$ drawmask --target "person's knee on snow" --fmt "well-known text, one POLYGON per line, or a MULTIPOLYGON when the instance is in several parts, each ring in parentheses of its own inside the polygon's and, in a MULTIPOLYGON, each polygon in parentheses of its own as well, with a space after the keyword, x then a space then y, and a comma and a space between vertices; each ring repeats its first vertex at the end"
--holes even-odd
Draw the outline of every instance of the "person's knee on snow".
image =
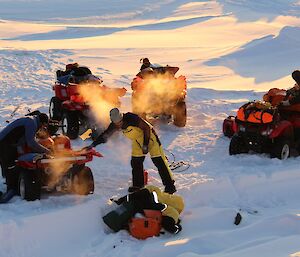
POLYGON ((44 113, 37 111, 28 114, 24 117, 15 120, 7 125, 0 133, 0 145, 2 149, 0 153, 0 157, 1 165, 4 170, 4 174, 6 179, 7 189, 8 190, 12 189, 16 190, 18 182, 18 173, 15 168, 17 157, 21 154, 19 149, 23 149, 25 145, 29 148, 31 152, 40 153, 50 153, 50 150, 39 143, 36 139, 36 134, 39 129, 43 128, 47 129, 49 120, 48 115, 44 113))

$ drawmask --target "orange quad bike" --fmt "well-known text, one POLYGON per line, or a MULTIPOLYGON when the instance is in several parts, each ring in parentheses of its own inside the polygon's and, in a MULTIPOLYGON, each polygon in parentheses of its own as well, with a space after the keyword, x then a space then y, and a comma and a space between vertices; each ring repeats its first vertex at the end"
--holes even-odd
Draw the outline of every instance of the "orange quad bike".
POLYGON ((175 75, 179 69, 178 67, 173 67, 166 65, 168 66, 160 66, 147 68, 138 73, 131 83, 132 93, 132 111, 144 118, 158 118, 170 121, 173 121, 174 126, 183 127, 186 125, 187 115, 185 97, 186 99, 187 88, 186 77, 184 76, 175 77, 175 75))
MULTIPOLYGON (((271 88, 263 97, 263 101, 264 101, 271 104, 273 107, 277 107, 286 97, 286 90, 282 89, 275 88, 271 88)), ((231 115, 224 119, 223 124, 222 131, 223 129, 223 134, 227 137, 231 138, 234 134, 234 133, 238 132, 238 127, 236 121, 236 117, 231 115)))
POLYGON ((19 156, 16 165, 16 172, 18 172, 18 192, 22 199, 29 201, 40 199, 42 192, 57 192, 70 193, 82 195, 92 194, 94 191, 94 181, 92 172, 90 168, 86 166, 86 163, 92 161, 94 156, 101 157, 103 156, 93 149, 87 150, 82 150, 74 151, 71 147, 70 140, 67 136, 59 135, 58 136, 48 137, 39 139, 39 143, 50 149, 53 154, 50 156, 44 154, 32 153, 29 148, 25 146, 19 156))
POLYGON ((226 121, 228 126, 227 131, 231 131, 231 139, 229 147, 229 155, 235 155, 252 151, 260 153, 269 153, 271 157, 274 157, 280 159, 286 159, 290 156, 292 148, 299 150, 300 140, 300 112, 292 112, 280 106, 273 106, 271 102, 259 101, 253 101, 245 104, 238 109, 237 114, 234 118, 230 118, 231 123, 231 127, 228 122, 229 118, 223 122, 223 129, 225 126, 226 121), (290 115, 286 115, 287 112, 290 115))
POLYGON ((97 123, 92 117, 91 112, 91 107, 80 92, 80 87, 90 87, 92 95, 97 89, 97 95, 99 95, 99 102, 103 101, 103 105, 108 105, 112 107, 120 107, 120 98, 126 94, 126 88, 111 88, 104 85, 102 80, 94 75, 92 73, 88 67, 80 66, 76 63, 66 65, 66 70, 64 71, 59 70, 56 72, 57 76, 57 80, 53 86, 53 90, 55 94, 50 100, 49 113, 51 119, 61 121, 62 125, 62 133, 72 139, 77 138, 79 134, 81 134, 89 129, 93 131, 99 130, 97 123))

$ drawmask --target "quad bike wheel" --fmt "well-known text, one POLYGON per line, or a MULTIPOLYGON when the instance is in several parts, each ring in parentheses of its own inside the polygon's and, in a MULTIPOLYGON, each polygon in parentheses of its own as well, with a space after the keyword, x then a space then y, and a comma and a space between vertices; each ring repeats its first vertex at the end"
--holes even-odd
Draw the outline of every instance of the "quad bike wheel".
POLYGON ((0 162, 1 174, 3 178, 6 178, 6 172, 2 164, 0 162))
POLYGON ((73 174, 72 175, 72 192, 75 194, 84 195, 93 194, 94 190, 94 180, 92 172, 90 168, 85 166, 83 167, 78 167, 78 169, 74 170, 73 174))
POLYGON ((40 180, 35 171, 29 170, 23 169, 25 170, 21 170, 18 183, 18 190, 22 199, 29 201, 33 201, 39 199, 40 199, 41 193, 41 184, 40 180))
POLYGON ((272 147, 271 154, 271 158, 277 158, 283 160, 285 160, 289 158, 290 156, 291 145, 289 140, 285 138, 278 138, 274 143, 274 144, 272 147))
POLYGON ((71 139, 75 139, 78 137, 79 131, 79 119, 77 113, 73 111, 67 111, 63 113, 62 120, 62 130, 63 134, 68 136, 71 139))
POLYGON ((52 97, 50 101, 49 109, 49 113, 50 119, 56 120, 60 121, 62 118, 62 101, 58 98, 56 97, 52 97))
POLYGON ((240 154, 244 153, 248 153, 249 150, 242 137, 238 135, 233 135, 233 137, 231 139, 229 147, 229 154, 232 155, 240 154))
POLYGON ((184 127, 186 124, 187 117, 186 104, 185 102, 180 102, 178 103, 177 103, 174 109, 173 117, 174 121, 173 122, 175 126, 180 127, 184 127))

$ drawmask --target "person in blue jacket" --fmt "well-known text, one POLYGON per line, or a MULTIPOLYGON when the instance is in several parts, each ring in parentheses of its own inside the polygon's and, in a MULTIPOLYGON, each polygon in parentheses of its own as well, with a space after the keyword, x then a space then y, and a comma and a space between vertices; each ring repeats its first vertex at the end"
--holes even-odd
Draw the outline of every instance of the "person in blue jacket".
POLYGON ((15 162, 18 157, 18 150, 22 149, 25 145, 29 147, 34 153, 43 153, 48 154, 51 152, 46 148, 37 142, 35 138, 36 133, 40 128, 48 126, 48 122, 49 120, 47 114, 38 112, 38 114, 33 116, 28 116, 17 119, 5 127, 0 133, 0 159, 2 171, 3 176, 6 178, 7 192, 11 190, 16 191, 18 184, 18 174, 15 168, 15 162))

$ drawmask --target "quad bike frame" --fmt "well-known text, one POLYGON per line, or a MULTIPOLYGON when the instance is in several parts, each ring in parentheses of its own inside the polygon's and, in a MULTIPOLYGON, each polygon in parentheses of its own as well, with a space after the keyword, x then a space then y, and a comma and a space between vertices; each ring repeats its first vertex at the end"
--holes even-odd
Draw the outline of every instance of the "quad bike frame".
POLYGON ((285 159, 290 158, 292 148, 299 150, 300 142, 300 114, 295 114, 297 115, 290 116, 289 119, 280 119, 268 124, 257 124, 241 121, 231 116, 225 119, 223 123, 223 132, 225 136, 231 137, 229 148, 229 154, 233 155, 245 153, 252 151, 259 153, 269 153, 272 158, 285 159))
MULTIPOLYGON (((53 91, 55 92, 55 96, 51 97, 49 108, 50 119, 61 121, 62 125, 62 130, 63 134, 68 136, 70 139, 74 139, 78 137, 78 135, 84 132, 88 129, 97 130, 96 120, 91 119, 90 106, 86 103, 82 97, 79 92, 79 88, 80 84, 69 83, 66 85, 60 82, 56 82, 53 87, 53 91)), ((101 88, 105 94, 109 94, 109 103, 116 107, 120 107, 120 102, 119 97, 124 96, 126 92, 126 88, 109 88, 101 84, 102 81, 99 79, 98 83, 101 88), (109 93, 113 91, 114 97, 111 97, 112 93, 109 93)))
POLYGON ((181 75, 177 79, 174 74, 180 69, 177 67, 165 66, 167 67, 161 67, 153 68, 153 72, 145 75, 143 71, 138 73, 131 83, 132 93, 132 111, 142 117, 147 119, 147 116, 156 117, 166 117, 173 120, 173 125, 180 127, 184 127, 186 124, 187 115, 185 99, 186 98, 187 90, 186 77, 181 75), (161 74, 166 74, 161 81, 161 84, 156 86, 162 87, 166 93, 157 92, 157 90, 153 90, 147 81, 149 81, 154 79, 161 74), (168 91, 173 91, 170 95, 168 91), (164 88, 169 86, 171 88, 164 88), (144 97, 146 93, 147 97, 144 97))
POLYGON ((92 161, 94 156, 101 157, 103 156, 93 149, 87 150, 73 151, 70 147, 70 142, 64 140, 70 140, 66 137, 59 136, 54 138, 55 140, 48 138, 54 148, 54 157, 42 154, 32 153, 27 153, 20 156, 17 161, 16 170, 18 173, 18 193, 20 194, 21 198, 30 201, 40 199, 42 191, 46 191, 51 192, 56 191, 84 195, 92 194, 94 191, 94 181, 92 172, 90 168, 86 166, 86 163, 92 161), (57 166, 64 166, 64 168, 59 175, 54 175, 57 166), (51 139, 54 143, 54 146, 51 141, 51 139))

